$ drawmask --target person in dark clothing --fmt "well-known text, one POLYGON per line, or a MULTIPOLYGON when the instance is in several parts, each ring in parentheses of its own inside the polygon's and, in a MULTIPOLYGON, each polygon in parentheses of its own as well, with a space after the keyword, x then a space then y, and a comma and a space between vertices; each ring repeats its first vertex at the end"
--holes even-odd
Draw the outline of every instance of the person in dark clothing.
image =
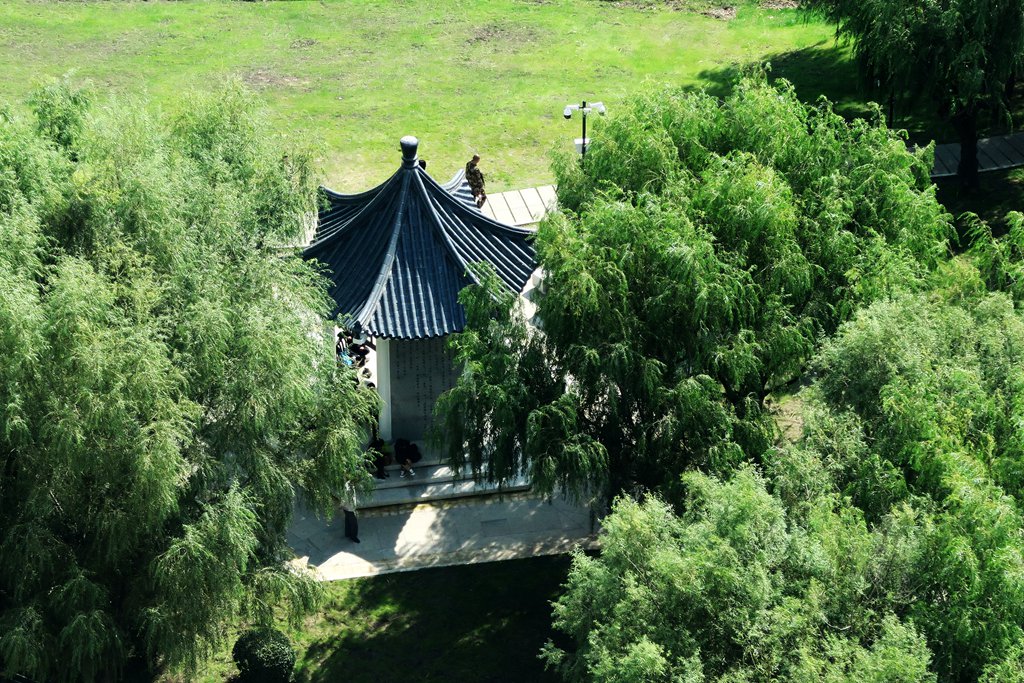
POLYGON ((467 164, 465 170, 465 178, 470 187, 473 196, 478 208, 486 202, 485 183, 484 176, 477 166, 481 158, 477 153, 472 158, 467 164))
POLYGON ((387 451, 385 442, 375 434, 374 438, 369 445, 369 449, 373 454, 374 476, 378 479, 386 479, 390 476, 386 469, 388 465, 392 464, 393 460, 392 456, 387 451))
POLYGON ((396 440, 394 445, 395 461, 400 465, 402 470, 400 475, 402 478, 411 477, 415 475, 412 465, 418 462, 422 459, 422 455, 417 445, 401 438, 396 440))
POLYGON ((361 339, 357 341, 350 338, 348 346, 348 354, 354 359, 356 366, 360 368, 364 366, 369 355, 370 349, 370 342, 368 338, 361 339))
POLYGON ((344 514, 345 536, 356 543, 360 543, 358 536, 358 521, 354 511, 347 509, 343 509, 344 514))

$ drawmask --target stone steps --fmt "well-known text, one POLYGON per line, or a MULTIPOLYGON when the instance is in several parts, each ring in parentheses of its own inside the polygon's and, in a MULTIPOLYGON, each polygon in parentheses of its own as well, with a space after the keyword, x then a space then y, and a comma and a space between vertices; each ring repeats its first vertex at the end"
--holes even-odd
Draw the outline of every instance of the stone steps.
POLYGON ((528 491, 531 485, 526 480, 522 479, 500 488, 496 485, 477 483, 470 479, 439 481, 413 478, 412 480, 402 480, 405 485, 379 488, 365 501, 359 501, 357 511, 410 505, 462 498, 484 497, 498 494, 528 491))
POLYGON ((399 467, 387 467, 386 471, 390 476, 384 480, 376 479, 376 491, 402 487, 421 482, 459 480, 466 478, 453 471, 449 466, 442 464, 429 464, 425 466, 417 462, 413 467, 415 473, 414 477, 400 477, 401 471, 399 467))
POLYGON ((528 491, 531 485, 524 477, 503 487, 492 484, 474 482, 469 471, 457 472, 442 460, 440 454, 427 450, 420 444, 423 459, 413 465, 414 477, 400 477, 401 469, 396 463, 385 468, 390 476, 384 480, 377 479, 374 492, 364 500, 358 501, 357 510, 367 510, 419 504, 437 501, 528 491))

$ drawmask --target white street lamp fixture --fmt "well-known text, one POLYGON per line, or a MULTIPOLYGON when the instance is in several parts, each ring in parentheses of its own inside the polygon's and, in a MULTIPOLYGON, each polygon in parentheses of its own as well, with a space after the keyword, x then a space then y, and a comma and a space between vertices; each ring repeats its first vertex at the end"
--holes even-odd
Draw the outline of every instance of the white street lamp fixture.
POLYGON ((563 115, 565 119, 571 119, 574 112, 578 111, 582 113, 582 137, 578 142, 578 147, 581 153, 581 167, 585 161, 586 148, 588 143, 586 132, 586 123, 588 114, 595 112, 603 117, 606 113, 606 106, 601 102, 594 102, 589 104, 584 100, 580 105, 575 104, 567 105, 563 111, 563 115))

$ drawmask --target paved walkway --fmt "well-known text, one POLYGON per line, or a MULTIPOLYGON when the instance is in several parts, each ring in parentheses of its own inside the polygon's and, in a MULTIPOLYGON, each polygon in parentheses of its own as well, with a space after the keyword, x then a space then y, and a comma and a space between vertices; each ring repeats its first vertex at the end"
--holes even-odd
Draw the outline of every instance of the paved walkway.
POLYGON ((301 564, 315 565, 322 580, 332 581, 429 567, 465 564, 565 553, 577 545, 592 546, 595 536, 589 507, 576 506, 558 497, 550 501, 535 496, 521 494, 483 500, 474 499, 417 505, 413 508, 394 511, 370 511, 359 515, 360 544, 344 537, 344 519, 340 514, 327 523, 305 510, 297 509, 287 537, 301 564))
MULTIPOLYGON (((983 172, 1024 166, 1024 132, 1009 135, 982 139, 978 142, 978 153, 979 171, 983 172)), ((934 178, 956 176, 960 157, 960 144, 954 143, 935 146, 935 161, 931 176, 934 178)))
POLYGON ((481 212, 493 219, 506 224, 517 226, 533 225, 539 223, 546 213, 555 207, 556 199, 555 186, 551 185, 537 187, 492 194, 487 194, 487 200, 481 208, 481 212))

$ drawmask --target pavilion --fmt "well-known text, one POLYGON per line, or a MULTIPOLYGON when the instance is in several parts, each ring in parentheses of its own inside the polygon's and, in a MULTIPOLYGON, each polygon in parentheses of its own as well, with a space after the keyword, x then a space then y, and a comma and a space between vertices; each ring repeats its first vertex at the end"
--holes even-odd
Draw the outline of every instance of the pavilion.
POLYGON ((417 162, 418 139, 409 135, 401 139, 402 163, 398 171, 382 184, 361 194, 343 195, 324 189, 328 205, 319 212, 315 235, 303 255, 326 265, 331 283, 328 291, 336 303, 335 314, 357 334, 376 338, 376 386, 382 400, 380 434, 383 439, 405 438, 414 441, 422 439, 430 424, 436 398, 453 385, 459 374, 443 338, 466 327, 466 315, 456 296, 464 287, 478 282, 468 265, 488 262, 509 289, 520 294, 537 266, 531 230, 501 224, 479 212, 459 175, 444 186, 435 182, 417 162))

